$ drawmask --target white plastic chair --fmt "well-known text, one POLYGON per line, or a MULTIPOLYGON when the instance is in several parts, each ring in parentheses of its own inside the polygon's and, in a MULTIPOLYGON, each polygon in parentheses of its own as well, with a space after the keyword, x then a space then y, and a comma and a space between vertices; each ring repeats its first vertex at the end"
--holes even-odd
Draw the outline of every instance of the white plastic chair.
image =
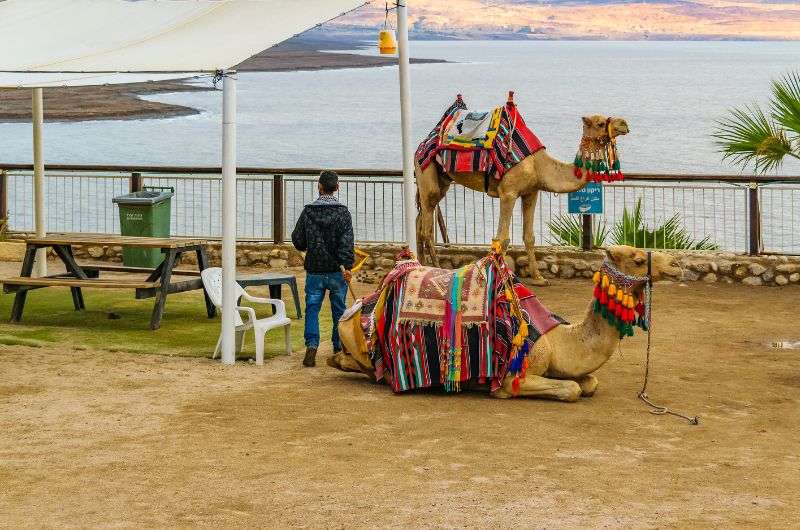
MULTIPOLYGON (((254 329, 256 356, 256 364, 262 365, 264 357, 264 341, 266 332, 275 328, 284 327, 286 355, 292 353, 291 338, 291 320, 287 317, 284 301, 277 299, 269 299, 252 296, 236 282, 236 300, 242 299, 256 303, 273 305, 275 310, 273 315, 269 317, 258 319, 254 309, 250 307, 236 306, 235 323, 237 335, 238 350, 244 342, 244 332, 249 329, 254 329), (243 322, 241 312, 248 314, 248 322, 243 322)), ((201 277, 205 290, 216 307, 222 310, 222 268, 214 267, 202 270, 201 277)), ((220 352, 222 338, 220 334, 212 359, 220 352)))

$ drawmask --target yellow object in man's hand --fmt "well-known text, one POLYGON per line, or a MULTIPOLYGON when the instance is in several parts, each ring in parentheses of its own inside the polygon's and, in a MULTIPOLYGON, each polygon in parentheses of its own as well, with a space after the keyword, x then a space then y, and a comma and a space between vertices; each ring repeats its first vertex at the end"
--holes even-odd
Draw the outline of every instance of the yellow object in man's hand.
POLYGON ((358 272, 363 265, 370 256, 369 254, 357 248, 354 248, 354 254, 360 258, 356 264, 352 268, 350 272, 353 273, 358 272))

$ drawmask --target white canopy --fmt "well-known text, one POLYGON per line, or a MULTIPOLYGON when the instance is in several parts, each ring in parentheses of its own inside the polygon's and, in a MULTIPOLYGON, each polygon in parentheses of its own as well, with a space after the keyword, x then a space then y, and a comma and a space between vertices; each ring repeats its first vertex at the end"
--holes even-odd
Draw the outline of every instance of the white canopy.
MULTIPOLYGON (((223 71, 222 222, 223 310, 221 344, 223 363, 234 363, 234 335, 236 259, 236 76, 230 69, 253 55, 305 30, 364 4, 365 0, 0 0, 0 87, 33 87, 34 193, 36 234, 43 236, 46 228, 44 163, 42 145, 43 87, 95 85, 185 77, 223 71)), ((413 150, 410 133, 410 93, 408 71, 407 7, 397 1, 399 68, 405 207, 404 223, 410 248, 415 249, 413 150)), ((38 261, 40 274, 47 269, 42 252, 38 261)))
POLYGON ((170 77, 187 77, 188 73, 209 72, 231 68, 255 54, 307 29, 363 4, 365 0, 0 0, 0 86, 75 86, 162 79, 170 77), (87 74, 136 73, 140 75, 96 78, 87 74))

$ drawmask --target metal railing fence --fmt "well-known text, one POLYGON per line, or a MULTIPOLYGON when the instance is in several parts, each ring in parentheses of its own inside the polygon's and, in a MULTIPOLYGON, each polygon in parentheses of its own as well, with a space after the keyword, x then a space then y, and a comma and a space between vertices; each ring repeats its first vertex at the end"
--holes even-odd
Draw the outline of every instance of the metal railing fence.
MULTIPOLYGON (((733 252, 800 254, 800 179, 793 177, 768 177, 685 175, 629 175, 625 181, 603 185, 604 214, 595 219, 594 226, 606 230, 605 244, 625 240, 649 248, 668 248, 672 244, 663 231, 654 230, 675 216, 688 237, 733 252), (633 216, 639 202, 644 230, 628 230, 620 223, 624 215, 633 216)), ((146 185, 175 187, 172 207, 172 235, 213 239, 221 237, 221 175, 218 168, 60 166, 47 167, 47 229, 53 232, 120 233, 119 216, 111 198, 146 185)), ((285 242, 303 206, 316 198, 318 169, 239 168, 237 226, 240 239, 285 242)), ((356 240, 364 242, 404 242, 402 181, 400 171, 338 169, 341 179, 339 198, 352 211, 356 240)), ((495 234, 499 216, 499 201, 484 194, 454 184, 440 205, 450 244, 487 244, 495 234)), ((7 218, 7 229, 13 232, 33 231, 33 207, 32 172, 29 166, 0 165, 0 217, 7 218)), ((533 232, 538 245, 564 243, 564 237, 551 229, 552 222, 567 219, 567 194, 539 193, 533 232)), ((517 203, 511 226, 512 244, 522 244, 522 207, 517 203)), ((576 216, 572 221, 578 227, 582 221, 576 216)))

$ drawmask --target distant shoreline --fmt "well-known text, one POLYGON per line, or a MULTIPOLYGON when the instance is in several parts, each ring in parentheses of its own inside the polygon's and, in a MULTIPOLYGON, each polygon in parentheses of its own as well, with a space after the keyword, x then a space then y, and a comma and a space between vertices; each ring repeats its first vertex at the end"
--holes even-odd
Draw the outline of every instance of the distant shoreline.
MULTIPOLYGON (((198 110, 190 107, 146 100, 139 96, 166 93, 207 91, 214 90, 209 81, 205 86, 194 85, 182 79, 156 82, 86 87, 55 87, 44 90, 45 122, 71 122, 109 120, 161 119, 199 114, 198 110)), ((360 48, 364 46, 363 41, 304 38, 292 40, 255 55, 237 67, 240 72, 289 72, 389 66, 397 64, 397 58, 349 53, 341 51, 327 51, 360 48)), ((0 89, 0 122, 31 122, 31 100, 30 91, 26 89, 0 89)), ((432 59, 412 59, 411 63, 439 63, 447 61, 432 59)))

